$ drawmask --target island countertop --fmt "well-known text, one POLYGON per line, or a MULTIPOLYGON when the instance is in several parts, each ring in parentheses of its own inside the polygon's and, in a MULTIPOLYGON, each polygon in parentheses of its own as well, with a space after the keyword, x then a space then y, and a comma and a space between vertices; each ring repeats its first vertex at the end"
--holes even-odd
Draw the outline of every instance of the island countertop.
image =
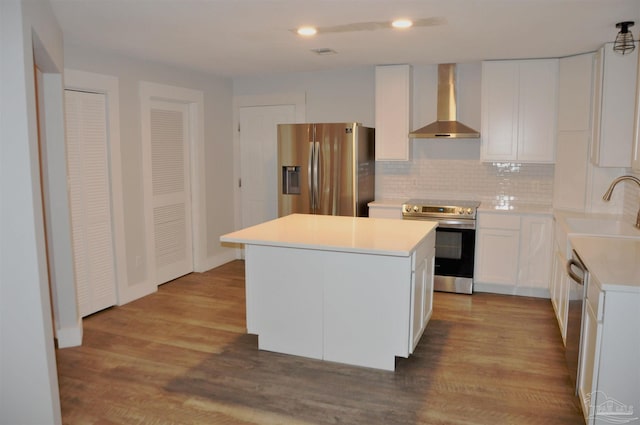
POLYGON ((220 241, 246 244, 287 247, 393 256, 409 256, 420 242, 437 227, 437 223, 429 221, 404 220, 301 214, 293 214, 220 236, 220 241))

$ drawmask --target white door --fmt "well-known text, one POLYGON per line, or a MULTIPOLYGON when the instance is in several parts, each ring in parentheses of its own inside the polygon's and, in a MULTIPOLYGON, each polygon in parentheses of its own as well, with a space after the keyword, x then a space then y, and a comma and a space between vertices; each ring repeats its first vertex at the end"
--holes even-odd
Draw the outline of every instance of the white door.
POLYGON ((189 116, 188 105, 181 103, 158 101, 150 101, 150 144, 152 195, 152 210, 154 250, 156 269, 156 284, 162 284, 193 271, 190 181, 189 116))
POLYGON ((116 283, 110 195, 110 184, 106 122, 106 96, 102 94, 65 90, 65 101, 66 146, 68 169, 68 181, 72 234, 73 254, 79 313, 83 317, 116 304, 116 283))
POLYGON ((271 106, 259 106, 243 107, 239 108, 240 128, 241 178, 241 195, 242 227, 246 227, 277 218, 277 144, 277 124, 296 122, 295 105, 275 105, 271 106))

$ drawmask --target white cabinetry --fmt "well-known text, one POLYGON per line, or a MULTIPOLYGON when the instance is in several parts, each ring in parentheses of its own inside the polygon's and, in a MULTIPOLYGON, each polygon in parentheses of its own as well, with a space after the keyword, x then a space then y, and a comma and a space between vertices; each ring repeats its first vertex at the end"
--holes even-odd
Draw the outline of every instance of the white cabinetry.
POLYGON ((594 81, 593 140, 591 154, 591 163, 601 167, 631 167, 632 144, 634 123, 635 88, 637 75, 638 57, 638 48, 631 53, 623 56, 615 53, 612 49, 612 43, 607 43, 595 54, 594 81))
POLYGON ((410 108, 411 102, 411 85, 412 74, 410 65, 388 65, 375 67, 375 114, 376 144, 375 155, 377 161, 407 161, 409 157, 409 139, 408 135, 411 130, 410 108))
POLYGON ((410 352, 413 352, 421 337, 432 314, 434 273, 435 251, 432 250, 435 245, 435 237, 432 233, 428 240, 419 245, 412 259, 414 265, 412 268, 412 294, 411 317, 411 341, 410 352), (429 252, 431 247, 432 252, 429 252))
POLYGON ((475 273, 474 278, 475 282, 484 282, 494 284, 515 285, 518 273, 518 259, 520 240, 520 215, 492 214, 483 212, 478 214, 478 227, 476 239, 475 273))
POLYGON ((592 85, 593 53, 590 53, 559 59, 558 133, 554 177, 553 204, 554 208, 580 211, 585 208, 587 196, 587 183, 589 156, 589 147, 591 136, 591 109, 592 85))
POLYGON ((551 216, 541 215, 522 215, 521 219, 520 252, 518 286, 532 288, 548 288, 551 274, 551 266, 553 239, 552 240, 553 228, 553 221, 551 216))
POLYGON ((550 215, 544 214, 489 213, 481 211, 478 215, 478 226, 476 246, 476 256, 474 280, 479 291, 543 297, 549 297, 549 280, 551 276, 552 244, 552 219, 550 215))
POLYGON ((566 343, 567 320, 569 293, 569 277, 566 271, 566 265, 567 261, 562 251, 557 246, 553 257, 552 276, 550 286, 551 299, 561 333, 563 343, 566 343))
POLYGON ((580 351, 581 353, 578 389, 586 424, 611 424, 613 419, 629 419, 638 417, 637 408, 640 403, 640 373, 638 373, 638 360, 640 356, 640 331, 638 327, 640 320, 640 294, 636 292, 610 291, 603 291, 597 279, 592 274, 587 284, 587 293, 583 313, 583 331, 580 351), (624 415, 625 409, 632 415, 624 415))
MULTIPOLYGON (((638 71, 636 86, 635 112, 634 121, 633 147, 632 158, 632 168, 636 173, 640 173, 640 73, 638 71)), ((638 55, 638 68, 640 72, 640 70, 640 55, 638 55)))
POLYGON ((435 230, 419 241, 408 257, 372 253, 332 251, 321 249, 246 244, 246 302, 247 332, 258 335, 259 349, 387 370, 395 370, 395 356, 409 357, 423 333, 432 314, 433 296, 433 267, 435 255, 435 230))
POLYGON ((512 161, 542 163, 553 163, 555 158, 558 62, 557 58, 538 60, 504 61, 487 61, 482 63, 482 134, 481 159, 485 161, 512 161))

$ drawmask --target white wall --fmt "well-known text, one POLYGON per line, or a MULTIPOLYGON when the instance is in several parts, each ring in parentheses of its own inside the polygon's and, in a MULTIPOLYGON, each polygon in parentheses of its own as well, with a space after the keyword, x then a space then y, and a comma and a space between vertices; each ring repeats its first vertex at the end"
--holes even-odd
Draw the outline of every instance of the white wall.
POLYGON ((208 265, 213 267, 233 259, 233 254, 220 246, 219 236, 234 229, 233 193, 233 139, 232 116, 232 83, 230 79, 122 56, 105 52, 99 52, 72 46, 65 46, 65 64, 67 68, 110 75, 119 79, 120 116, 122 167, 124 192, 123 201, 125 216, 127 275, 129 284, 134 285, 147 279, 144 225, 143 194, 141 167, 141 135, 139 81, 147 81, 198 90, 204 93, 206 177, 206 229, 208 265))
POLYGON ((0 423, 13 424, 57 424, 61 422, 50 303, 40 178, 34 66, 34 61, 44 73, 60 73, 63 68, 62 35, 48 3, 16 0, 2 0, 0 4, 0 93, 0 134, 1 138, 0 175, 0 245, 1 249, 0 286, 0 423))
POLYGON ((256 76, 236 77, 233 81, 233 96, 247 96, 267 95, 306 92, 306 116, 307 122, 359 122, 366 126, 374 126, 374 67, 369 67, 333 71, 290 73, 256 76))

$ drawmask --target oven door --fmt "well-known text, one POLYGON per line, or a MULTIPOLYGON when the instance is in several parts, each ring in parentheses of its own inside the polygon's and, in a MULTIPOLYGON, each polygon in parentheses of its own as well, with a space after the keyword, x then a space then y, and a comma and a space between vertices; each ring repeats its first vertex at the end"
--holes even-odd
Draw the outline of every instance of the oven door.
POLYGON ((454 218, 448 219, 438 219, 430 217, 419 217, 403 215, 403 219, 437 221, 435 254, 434 291, 473 294, 473 281, 475 246, 475 220, 471 219, 454 218))
POLYGON ((467 278, 473 278, 475 243, 475 229, 456 228, 444 227, 440 226, 436 229, 435 266, 435 274, 443 276, 451 276, 467 278))

